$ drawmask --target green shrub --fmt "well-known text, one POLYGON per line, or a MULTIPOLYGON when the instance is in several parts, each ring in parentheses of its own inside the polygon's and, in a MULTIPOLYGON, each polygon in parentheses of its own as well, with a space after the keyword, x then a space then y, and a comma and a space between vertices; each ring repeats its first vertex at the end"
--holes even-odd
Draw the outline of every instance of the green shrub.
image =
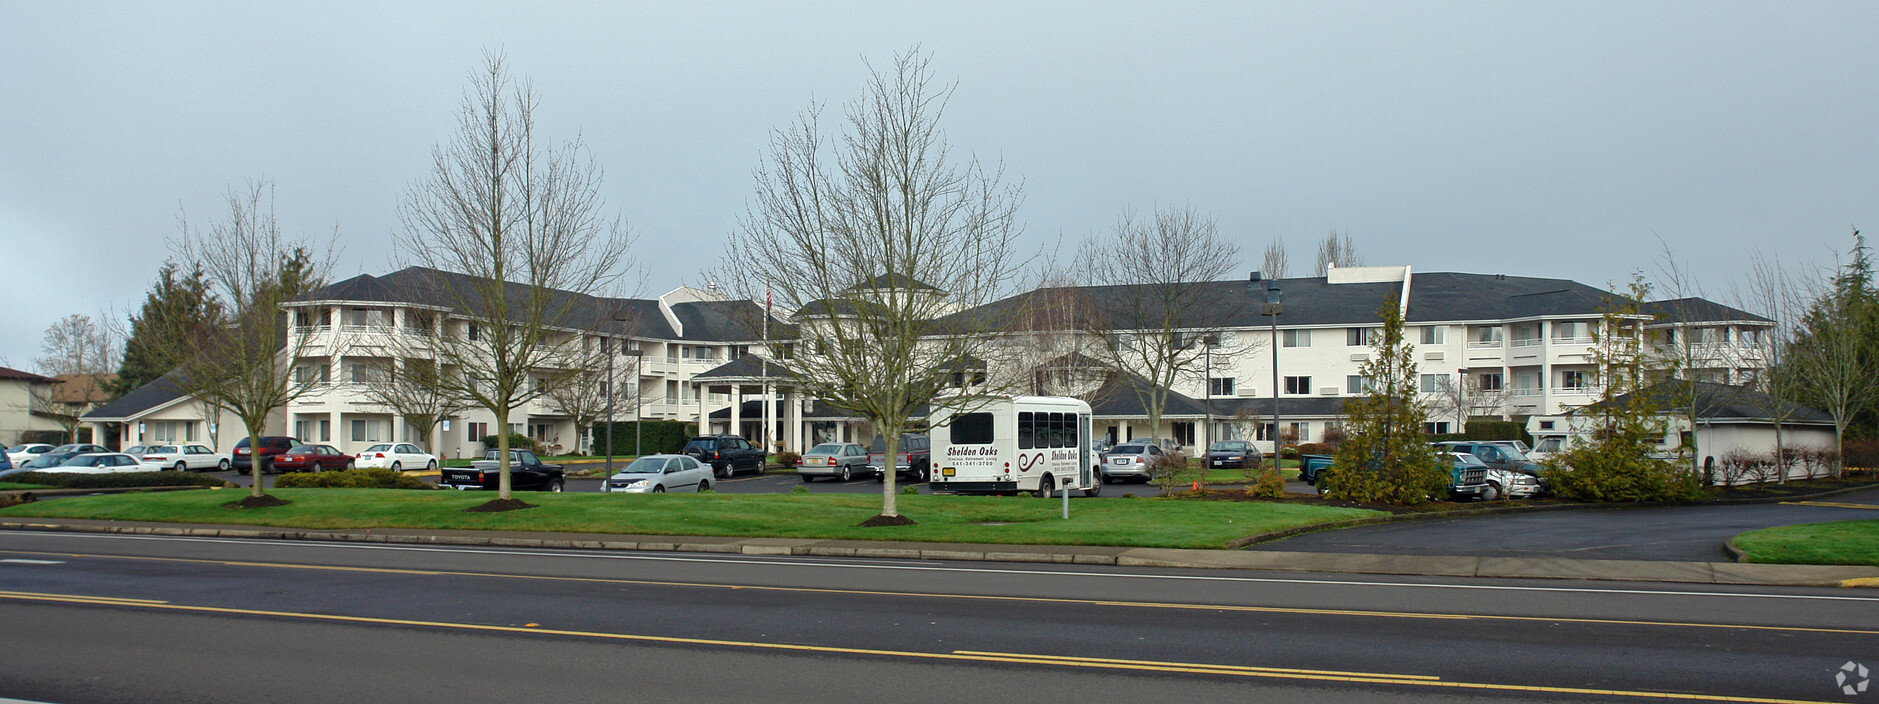
POLYGON ((1298 446, 1285 446, 1280 451, 1280 457, 1286 459, 1298 459, 1300 454, 1298 446))
POLYGON ((1470 420, 1466 425, 1460 439, 1474 441, 1519 440, 1531 446, 1534 440, 1527 432, 1523 423, 1512 421, 1490 420, 1470 420))
POLYGON ((159 471, 101 474, 87 474, 23 472, 5 476, 6 481, 47 486, 57 488, 93 489, 100 488, 195 486, 212 487, 233 486, 221 479, 201 474, 167 470, 159 471))
POLYGON ((610 424, 612 426, 614 453, 619 455, 666 454, 678 453, 689 439, 697 434, 695 423, 666 420, 647 420, 595 424, 593 428, 593 448, 598 452, 604 452, 610 424), (637 438, 643 443, 644 451, 635 445, 637 424, 638 428, 637 438))
POLYGON ((415 477, 383 468, 371 468, 313 473, 299 473, 283 475, 276 480, 275 487, 280 488, 371 488, 394 489, 430 489, 429 485, 415 477))
POLYGON ((774 455, 773 459, 778 466, 785 469, 797 468, 801 460, 801 456, 797 453, 793 452, 784 452, 774 455))
POLYGON ((1193 479, 1198 478, 1195 467, 1188 462, 1188 458, 1177 451, 1164 456, 1163 460, 1151 463, 1148 467, 1149 480, 1165 493, 1175 491, 1183 485, 1190 484, 1193 479))
POLYGON ((1563 498, 1594 502, 1625 502, 1694 500, 1702 497, 1702 479, 1699 473, 1682 468, 1671 462, 1650 458, 1623 443, 1580 444, 1566 454, 1549 459, 1543 473, 1547 479, 1549 491, 1563 498))
POLYGON ((1281 497, 1284 492, 1284 482, 1276 467, 1261 472, 1257 480, 1247 488, 1247 493, 1250 497, 1275 499, 1281 497))
POLYGON ((790 493, 795 494, 805 494, 809 493, 808 487, 798 484, 792 488, 790 493))
MULTIPOLYGON (((536 440, 525 435, 512 433, 508 436, 511 450, 524 449, 540 454, 541 450, 536 440)), ((486 450, 498 449, 500 438, 496 434, 483 437, 481 441, 486 450)))
POLYGON ((1304 455, 1331 455, 1335 454, 1336 448, 1331 445, 1323 443, 1307 443, 1296 446, 1297 454, 1304 455))
POLYGON ((900 489, 899 493, 903 495, 918 495, 919 491, 917 486, 909 485, 900 489))
MULTIPOLYGON (((56 430, 26 430, 21 433, 19 441, 20 444, 38 443, 54 445, 62 445, 67 443, 69 436, 64 431, 56 430)), ((89 439, 78 441, 85 442, 89 439)))

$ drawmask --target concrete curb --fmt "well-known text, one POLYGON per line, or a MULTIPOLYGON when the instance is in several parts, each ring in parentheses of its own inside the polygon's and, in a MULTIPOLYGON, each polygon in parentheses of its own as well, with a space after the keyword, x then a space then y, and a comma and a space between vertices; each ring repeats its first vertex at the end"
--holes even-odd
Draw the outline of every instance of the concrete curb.
POLYGON ((453 546, 709 553, 761 556, 798 556, 1060 564, 1292 572, 1311 572, 1462 577, 1803 586, 1879 586, 1879 567, 1475 557, 1471 556, 1426 556, 1074 546, 955 544, 843 540, 500 532, 496 531, 322 530, 52 519, 0 520, 0 530, 65 532, 453 546))

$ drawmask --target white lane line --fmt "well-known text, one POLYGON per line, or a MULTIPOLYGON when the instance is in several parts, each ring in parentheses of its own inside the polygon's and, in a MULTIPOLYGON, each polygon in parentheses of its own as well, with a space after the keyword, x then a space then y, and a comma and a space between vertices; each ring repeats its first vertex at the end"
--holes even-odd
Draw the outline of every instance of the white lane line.
POLYGON ((30 564, 31 565, 51 565, 64 564, 64 561, 29 559, 0 559, 0 563, 30 564))
POLYGON ((1555 593, 1573 593, 1864 602, 1879 602, 1879 596, 1854 596, 1574 587, 1555 587, 1363 581, 1357 580, 1156 574, 1117 572, 1013 569, 900 564, 863 564, 782 560, 774 558, 687 555, 614 554, 579 551, 551 552, 454 547, 439 547, 172 536, 0 531, 0 536, 55 536, 73 538, 219 543, 319 549, 350 549, 567 558, 758 565, 1036 576, 1051 576, 1180 581, 1319 585, 1555 593))

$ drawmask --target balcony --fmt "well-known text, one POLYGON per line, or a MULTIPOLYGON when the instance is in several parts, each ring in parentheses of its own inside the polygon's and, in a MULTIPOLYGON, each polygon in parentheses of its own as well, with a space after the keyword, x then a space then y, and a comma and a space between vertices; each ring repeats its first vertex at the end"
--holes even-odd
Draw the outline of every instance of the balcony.
POLYGON ((1488 341, 1472 340, 1467 343, 1468 349, 1498 349, 1503 347, 1503 341, 1499 339, 1488 341))
POLYGON ((1536 338, 1525 338, 1512 340, 1509 344, 1510 347, 1520 348, 1525 347, 1534 347, 1543 344, 1543 338, 1534 337, 1536 338))

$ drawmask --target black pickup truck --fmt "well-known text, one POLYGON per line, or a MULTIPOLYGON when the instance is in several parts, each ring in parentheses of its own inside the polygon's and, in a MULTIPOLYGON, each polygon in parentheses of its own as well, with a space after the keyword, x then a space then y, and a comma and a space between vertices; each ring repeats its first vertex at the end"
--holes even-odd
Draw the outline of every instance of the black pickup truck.
MULTIPOLYGON (((511 489, 562 492, 565 482, 565 473, 563 466, 544 463, 530 450, 511 450, 511 489)), ((441 470, 438 487, 462 490, 498 490, 500 478, 499 450, 487 450, 484 459, 473 461, 471 468, 445 468, 441 470)))

